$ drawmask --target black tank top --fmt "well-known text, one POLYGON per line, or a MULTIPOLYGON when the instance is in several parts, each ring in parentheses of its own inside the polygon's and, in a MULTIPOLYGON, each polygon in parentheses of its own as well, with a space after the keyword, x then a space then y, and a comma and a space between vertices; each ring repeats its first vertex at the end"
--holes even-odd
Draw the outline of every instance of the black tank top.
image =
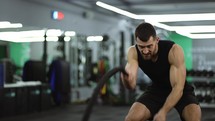
MULTIPOLYGON (((171 41, 167 41, 161 40, 158 44, 158 57, 156 62, 154 62, 150 60, 144 60, 140 52, 137 47, 137 45, 135 46, 137 51, 138 58, 138 62, 139 66, 142 70, 152 81, 152 85, 151 85, 147 88, 150 90, 159 91, 170 92, 172 88, 170 82, 170 65, 168 59, 168 55, 170 50, 174 44, 175 43, 171 41)), ((185 86, 184 91, 187 91, 191 89, 193 90, 192 88, 188 87, 187 82, 185 82, 185 86)))

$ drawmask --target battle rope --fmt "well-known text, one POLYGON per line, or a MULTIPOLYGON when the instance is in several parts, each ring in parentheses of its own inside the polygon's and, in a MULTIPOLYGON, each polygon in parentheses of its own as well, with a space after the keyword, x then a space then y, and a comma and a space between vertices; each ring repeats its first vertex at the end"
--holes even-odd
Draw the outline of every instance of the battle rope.
POLYGON ((92 111, 93 106, 101 89, 109 78, 113 76, 114 74, 118 72, 123 72, 121 73, 127 74, 125 70, 124 71, 124 67, 117 67, 115 68, 114 68, 103 75, 101 79, 94 90, 94 91, 91 97, 90 101, 89 101, 85 111, 84 114, 82 121, 88 121, 91 113, 92 111))

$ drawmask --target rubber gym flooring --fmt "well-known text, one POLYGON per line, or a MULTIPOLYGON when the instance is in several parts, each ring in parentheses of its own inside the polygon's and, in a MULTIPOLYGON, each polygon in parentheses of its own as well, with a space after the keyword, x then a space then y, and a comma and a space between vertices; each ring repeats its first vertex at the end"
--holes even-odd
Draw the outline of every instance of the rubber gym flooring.
MULTIPOLYGON (((82 121, 83 113, 85 110, 86 105, 80 104, 69 104, 71 105, 67 105, 56 107, 54 107, 50 109, 45 111, 37 112, 25 115, 21 115, 10 117, 4 118, 0 118, 0 121, 82 121)), ((131 106, 120 106, 100 105, 95 105, 93 108, 89 121, 124 121, 124 118, 128 111, 130 107, 131 106)), ((202 121, 215 121, 215 108, 202 108, 202 121)), ((180 121, 179 117, 176 111, 173 108, 173 110, 169 112, 167 117, 167 121, 180 121)))

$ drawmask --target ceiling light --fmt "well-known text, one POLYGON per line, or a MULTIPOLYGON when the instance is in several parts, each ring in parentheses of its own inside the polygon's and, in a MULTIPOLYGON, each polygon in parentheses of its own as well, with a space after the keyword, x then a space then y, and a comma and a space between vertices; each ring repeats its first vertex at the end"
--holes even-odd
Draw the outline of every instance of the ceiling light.
POLYGON ((203 38, 215 38, 215 35, 213 34, 189 34, 191 33, 195 33, 214 32, 214 26, 182 26, 184 27, 178 26, 169 26, 159 22, 170 22, 189 21, 194 21, 211 20, 215 20, 215 13, 209 13, 191 14, 176 14, 158 15, 139 15, 123 10, 113 6, 107 4, 99 1, 97 1, 96 4, 97 5, 108 10, 115 12, 128 17, 135 19, 142 19, 160 28, 162 28, 169 31, 176 31, 177 33, 181 33, 182 35, 187 36, 194 39, 203 38))
POLYGON ((63 32, 61 30, 57 29, 49 29, 48 31, 47 29, 46 35, 49 36, 61 36, 63 32))
POLYGON ((152 24, 160 28, 162 28, 169 31, 183 31, 185 33, 202 33, 215 32, 215 25, 207 26, 169 26, 161 23, 150 21, 145 21, 152 24))
POLYGON ((65 36, 75 36, 76 34, 76 32, 72 31, 66 31, 65 34, 65 36))
POLYGON ((157 15, 139 15, 123 10, 113 6, 107 4, 99 1, 97 1, 96 4, 97 5, 101 7, 109 10, 131 18, 136 19, 140 19, 144 20, 146 19, 150 21, 164 22, 168 22, 185 21, 192 21, 209 20, 215 20, 215 13, 207 13, 191 14, 173 14, 157 15))
POLYGON ((215 34, 195 34, 187 33, 183 31, 176 31, 176 33, 186 36, 193 39, 210 39, 215 38, 215 34))
POLYGON ((211 32, 215 32, 215 25, 210 25, 212 26, 207 25, 209 26, 171 26, 172 29, 179 31, 183 31, 189 33, 204 33, 211 32))
POLYGON ((53 37, 46 37, 46 41, 55 41, 55 42, 59 40, 59 38, 57 37, 51 36, 53 37))
POLYGON ((1 40, 12 42, 41 42, 45 40, 45 38, 43 37, 28 37, 18 38, 14 36, 15 37, 0 37, 1 40))
POLYGON ((87 39, 87 41, 102 41, 103 39, 103 37, 101 36, 88 36, 87 39))
POLYGON ((15 32, 16 36, 23 37, 31 37, 44 36, 45 34, 45 30, 31 30, 29 31, 23 31, 15 32))
POLYGON ((0 24, 0 29, 5 28, 20 28, 24 26, 20 23, 11 23, 7 21, 1 21, 0 24))
POLYGON ((35 37, 44 36, 45 34, 45 30, 32 30, 28 31, 17 31, 19 32, 15 31, 5 32, 0 32, 0 37, 7 37, 5 38, 10 37, 25 38, 28 37, 35 37))
POLYGON ((158 15, 136 15, 138 16, 134 19, 145 19, 155 21, 153 20, 160 22, 172 22, 187 21, 195 21, 210 20, 215 20, 215 13, 201 13, 197 14, 174 14, 158 15))
POLYGON ((124 15, 131 18, 136 19, 137 17, 137 15, 124 10, 118 8, 107 4, 99 1, 97 1, 96 4, 97 5, 101 7, 109 10, 120 14, 123 15, 124 15))
POLYGON ((211 39, 215 38, 215 34, 190 34, 190 36, 188 37, 195 39, 211 39))
POLYGON ((160 23, 158 22, 145 20, 146 22, 151 23, 151 24, 160 28, 162 28, 169 31, 174 31, 174 29, 172 27, 165 24, 160 23))
POLYGON ((65 36, 67 37, 64 37, 64 41, 70 41, 71 38, 69 36, 65 36))

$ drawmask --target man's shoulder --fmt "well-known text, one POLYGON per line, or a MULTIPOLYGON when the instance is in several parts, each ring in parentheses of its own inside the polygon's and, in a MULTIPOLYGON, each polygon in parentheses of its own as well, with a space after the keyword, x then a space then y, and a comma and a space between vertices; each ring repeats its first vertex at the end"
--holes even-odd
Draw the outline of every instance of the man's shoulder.
POLYGON ((135 45, 133 45, 128 48, 128 53, 134 56, 137 56, 137 50, 135 45))
POLYGON ((128 50, 136 50, 136 45, 133 45, 129 47, 128 50))

